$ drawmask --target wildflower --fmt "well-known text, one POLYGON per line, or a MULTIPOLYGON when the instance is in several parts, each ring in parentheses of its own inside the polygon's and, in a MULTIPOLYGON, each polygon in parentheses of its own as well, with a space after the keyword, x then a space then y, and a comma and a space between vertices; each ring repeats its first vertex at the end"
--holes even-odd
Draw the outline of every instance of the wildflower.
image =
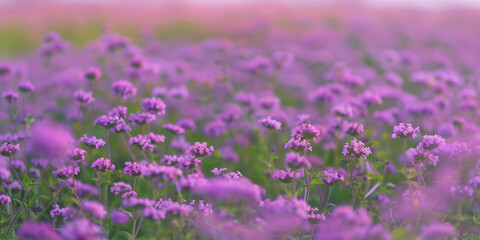
POLYGON ((165 136, 163 135, 159 135, 155 134, 152 132, 145 134, 146 139, 147 138, 150 139, 152 143, 163 143, 165 140, 165 136))
POLYGON ((26 81, 24 81, 20 82, 17 86, 17 89, 22 92, 26 93, 34 91, 35 89, 34 85, 30 82, 26 81))
POLYGON ((102 219, 105 217, 106 213, 106 211, 101 203, 94 201, 88 200, 86 200, 82 202, 81 206, 83 210, 91 215, 91 216, 102 219))
POLYGON ((10 197, 2 194, 0 194, 0 204, 5 205, 9 203, 10 203, 11 199, 10 201, 10 197))
POLYGON ((213 150, 214 152, 214 147, 212 146, 208 147, 206 142, 201 142, 203 143, 197 142, 195 142, 195 144, 189 147, 186 151, 186 155, 194 157, 202 158, 208 156, 212 155, 213 150))
POLYGON ((74 92, 74 96, 76 100, 83 104, 89 104, 93 102, 94 100, 93 96, 93 92, 85 92, 81 90, 79 90, 74 92))
POLYGON ((168 131, 173 134, 181 134, 185 133, 185 129, 184 129, 181 127, 177 125, 169 123, 165 124, 162 127, 168 131))
POLYGON ((169 181, 177 179, 180 176, 182 176, 182 170, 179 169, 171 166, 162 166, 156 165, 155 163, 153 164, 149 164, 145 166, 142 172, 142 176, 146 177, 147 178, 158 177, 165 181, 169 181))
POLYGON ((116 210, 112 213, 111 218, 112 222, 117 225, 124 225, 128 223, 130 219, 129 220, 129 215, 125 212, 121 210, 116 210))
POLYGON ((307 150, 313 151, 311 145, 309 141, 304 139, 305 140, 299 140, 295 138, 291 138, 285 145, 285 149, 289 148, 295 151, 299 152, 303 152, 307 150))
POLYGON ((156 116, 153 114, 146 112, 139 112, 135 113, 131 113, 129 118, 128 119, 129 122, 133 125, 142 125, 147 124, 156 120, 156 116))
POLYGON ((269 116, 269 117, 259 120, 259 124, 260 122, 265 128, 270 129, 280 130, 281 128, 281 122, 277 121, 273 119, 269 116))
POLYGON ((90 138, 88 138, 87 133, 80 138, 80 141, 86 145, 90 148, 93 149, 93 148, 97 149, 100 147, 105 145, 106 144, 105 141, 99 138, 97 138, 94 136, 93 136, 90 138))
POLYGON ((123 182, 115 182, 113 186, 110 188, 111 192, 114 192, 115 196, 120 195, 122 195, 122 198, 127 199, 131 197, 136 197, 137 195, 137 193, 133 191, 132 187, 130 185, 123 182))
POLYGON ((66 155, 70 160, 74 161, 83 160, 81 161, 85 160, 85 157, 86 151, 82 149, 76 148, 72 149, 67 150, 66 155))
POLYGON ((136 93, 137 89, 133 86, 133 84, 127 81, 121 80, 123 81, 118 81, 114 83, 113 84, 111 90, 112 94, 121 96, 123 99, 127 99, 133 97, 136 93))
POLYGON ((309 140, 313 139, 315 141, 317 136, 318 138, 320 135, 320 131, 314 126, 308 123, 303 123, 299 125, 294 129, 293 137, 299 140, 309 140))
POLYGON ((142 135, 136 135, 138 136, 133 136, 129 139, 128 144, 130 145, 134 145, 143 150, 150 149, 150 151, 153 151, 154 146, 151 142, 151 139, 142 135))
POLYGON ((86 79, 91 81, 99 79, 102 75, 101 70, 95 67, 90 67, 85 71, 84 75, 86 79))
POLYGON ((20 227, 16 232, 16 236, 21 239, 40 240, 46 239, 53 240, 61 240, 62 238, 53 230, 51 225, 47 223, 43 222, 23 222, 20 227))
POLYGON ((115 169, 115 165, 113 165, 109 159, 105 158, 100 158, 96 160, 96 161, 92 163, 91 168, 94 168, 98 170, 103 172, 112 171, 115 169))
POLYGON ((2 156, 11 157, 15 155, 19 150, 20 152, 20 145, 18 144, 15 145, 7 142, 4 142, 0 148, 0 153, 2 156))
POLYGON ((109 117, 116 118, 125 119, 127 116, 127 107, 123 106, 117 106, 109 111, 108 114, 109 117))
POLYGON ((285 163, 290 167, 296 168, 305 167, 310 168, 311 164, 307 159, 306 157, 294 152, 290 152, 286 154, 285 159, 285 163))
POLYGON ((177 125, 181 127, 186 130, 189 130, 196 131, 196 126, 194 120, 188 118, 185 118, 178 120, 177 125))
POLYGON ((3 98, 7 100, 10 103, 16 102, 18 100, 19 96, 19 94, 17 92, 9 90, 10 91, 7 91, 3 92, 3 98))
POLYGON ((54 174, 55 178, 58 178, 64 180, 69 178, 73 176, 74 175, 78 175, 80 169, 78 166, 74 168, 73 166, 66 166, 68 167, 63 167, 52 172, 54 174))
POLYGON ((212 121, 204 125, 204 134, 209 137, 218 137, 222 135, 226 132, 227 128, 227 126, 223 121, 215 120, 217 121, 212 121))
POLYGON ((349 157, 354 158, 359 158, 365 161, 367 156, 371 154, 372 153, 369 147, 365 147, 365 145, 362 141, 358 141, 355 137, 350 143, 346 143, 344 147, 343 146, 342 154, 349 157))
POLYGON ((347 129, 346 132, 351 135, 354 136, 363 136, 364 132, 364 126, 362 124, 354 123, 350 123, 347 125, 347 129))
POLYGON ((142 109, 152 114, 160 115, 164 115, 166 113, 165 108, 166 110, 166 106, 162 99, 158 98, 146 98, 141 101, 142 109))
POLYGON ((294 171, 293 173, 289 167, 286 171, 284 170, 280 170, 276 169, 272 177, 276 179, 278 179, 282 182, 287 183, 293 182, 292 181, 294 178, 294 171))
POLYGON ((101 228, 93 223, 89 220, 85 218, 79 218, 69 222, 68 222, 60 228, 60 233, 64 240, 77 240, 81 239, 90 240, 97 239, 101 238, 102 233, 101 228))
POLYGON ((413 128, 411 124, 410 124, 401 123, 395 126, 394 125, 393 131, 392 138, 405 138, 403 139, 410 138, 410 137, 414 139, 417 137, 416 133, 419 132, 419 127, 413 128))
POLYGON ((333 168, 326 168, 328 169, 323 171, 323 175, 321 178, 324 183, 333 185, 334 184, 341 181, 344 181, 344 175, 342 174, 337 170, 333 168))
POLYGON ((136 162, 133 162, 133 163, 129 161, 130 162, 125 162, 124 174, 126 175, 137 176, 141 175, 145 167, 145 166, 136 162))

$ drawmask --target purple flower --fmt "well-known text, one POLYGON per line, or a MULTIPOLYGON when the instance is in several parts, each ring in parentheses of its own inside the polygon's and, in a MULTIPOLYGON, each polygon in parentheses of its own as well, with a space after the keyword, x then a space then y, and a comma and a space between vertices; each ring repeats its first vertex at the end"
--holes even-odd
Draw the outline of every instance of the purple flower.
POLYGON ((418 147, 428 151, 430 151, 440 147, 443 147, 445 144, 445 139, 442 137, 438 135, 425 135, 422 140, 419 144, 418 147))
POLYGON ((186 130, 189 130, 196 131, 196 126, 194 120, 189 118, 184 118, 177 121, 177 125, 181 127, 186 130))
POLYGON ((112 213, 111 218, 113 223, 117 225, 124 225, 128 223, 130 221, 129 216, 127 213, 121 210, 116 210, 112 213))
POLYGON ((141 175, 145 167, 145 166, 136 162, 133 162, 133 163, 129 161, 130 162, 125 162, 124 174, 126 175, 137 176, 141 175))
POLYGON ((118 106, 112 109, 108 112, 108 116, 114 118, 118 118, 123 119, 127 117, 127 107, 123 106, 118 106))
POLYGON ((292 138, 285 144, 284 148, 286 149, 289 148, 295 151, 299 152, 303 152, 307 150, 313 151, 311 145, 309 141, 304 139, 303 140, 295 139, 297 138, 292 138))
POLYGON ((0 204, 5 205, 11 202, 10 197, 2 194, 0 194, 0 204))
POLYGON ((194 157, 202 158, 208 156, 212 155, 214 148, 213 146, 208 147, 206 142, 201 142, 203 143, 197 142, 195 142, 195 144, 189 147, 186 151, 186 155, 194 157))
POLYGON ((7 100, 10 103, 12 103, 18 100, 19 96, 19 94, 17 92, 10 90, 3 92, 3 98, 7 100))
POLYGON ((324 183, 333 185, 334 184, 340 181, 344 181, 344 175, 337 170, 338 169, 331 168, 327 168, 327 169, 323 171, 323 175, 321 178, 324 183))
POLYGON ((314 126, 311 124, 307 123, 303 123, 299 125, 294 129, 293 137, 297 139, 309 140, 313 139, 315 142, 317 136, 318 138, 320 135, 320 130, 319 130, 314 126))
POLYGON ((141 149, 146 150, 147 148, 151 150, 149 151, 153 151, 154 146, 151 142, 151 139, 142 135, 136 135, 138 136, 133 136, 129 139, 128 144, 136 146, 141 149))
POLYGON ((150 139, 152 143, 163 143, 165 140, 165 136, 163 135, 159 135, 155 134, 152 132, 145 134, 145 137, 150 139))
POLYGON ((223 200, 227 201, 231 199, 236 200, 243 199, 258 202, 261 200, 265 192, 265 190, 259 186, 250 182, 247 178, 242 178, 238 181, 233 181, 223 178, 214 178, 208 180, 208 182, 192 190, 200 194, 205 194, 215 199, 219 200, 223 200))
POLYGON ((124 123, 124 120, 120 118, 116 117, 113 117, 105 115, 102 115, 96 119, 93 124, 94 126, 97 125, 107 128, 112 128, 116 126, 117 124, 124 123))
POLYGON ((85 160, 85 157, 86 151, 82 149, 76 148, 72 149, 68 149, 66 153, 66 158, 67 156, 70 160, 74 161, 83 160, 81 161, 85 160))
POLYGON ((137 112, 136 114, 132 113, 131 113, 129 118, 127 119, 134 125, 140 125, 147 124, 156 120, 156 119, 155 115, 147 112, 137 112))
POLYGON ((222 121, 216 120, 214 121, 208 122, 204 127, 204 134, 208 137, 218 137, 222 135, 226 132, 227 128, 227 125, 222 121))
POLYGON ((86 79, 91 81, 94 80, 99 79, 102 75, 101 70, 95 67, 91 67, 87 69, 84 74, 86 79))
POLYGON ((166 113, 165 108, 166 110, 166 106, 162 99, 158 98, 146 98, 141 101, 142 109, 152 114, 160 115, 164 115, 166 113))
POLYGON ((353 136, 363 136, 364 132, 364 126, 362 124, 356 123, 349 123, 346 128, 347 128, 346 131, 347 133, 353 136))
POLYGON ((42 240, 46 239, 51 240, 61 240, 62 238, 53 230, 51 225, 47 223, 43 222, 23 222, 20 227, 16 232, 16 236, 21 239, 36 240, 42 240))
POLYGON ((14 155, 19 151, 20 151, 20 145, 18 144, 15 145, 7 142, 4 142, 0 148, 0 154, 7 157, 10 157, 14 155))
POLYGON ((269 116, 266 118, 262 118, 264 119, 259 120, 259 124, 260 122, 265 128, 270 129, 280 130, 281 128, 281 122, 277 121, 273 119, 269 116))
POLYGON ((93 148, 97 149, 101 146, 103 146, 106 144, 105 141, 99 138, 97 138, 94 136, 93 136, 90 138, 88 138, 87 133, 80 138, 80 140, 81 142, 88 146, 88 147, 93 149, 93 148))
POLYGON ((173 134, 181 134, 185 133, 185 128, 184 130, 181 126, 169 123, 162 125, 162 128, 166 129, 168 131, 173 134))
POLYGON ((78 166, 74 168, 73 166, 67 166, 54 171, 53 172, 54 176, 55 174, 55 178, 58 178, 64 180, 73 176, 74 175, 78 175, 80 169, 78 166))
POLYGON ((289 67, 294 61, 295 60, 295 56, 291 53, 282 51, 276 51, 273 55, 273 59, 272 61, 275 68, 281 69, 285 69, 289 67))
POLYGON ((158 177, 165 181, 169 181, 174 180, 181 176, 183 174, 182 170, 171 166, 162 166, 156 165, 156 163, 152 164, 149 164, 144 168, 141 175, 147 178, 158 177))
POLYGON ((418 240, 442 239, 446 239, 444 238, 450 237, 456 234, 455 228, 449 224, 447 223, 432 223, 431 225, 425 226, 422 227, 420 237, 419 236, 418 240))
POLYGON ((92 163, 91 168, 94 168, 98 170, 103 172, 112 171, 115 169, 115 165, 113 165, 109 159, 105 158, 100 158, 96 160, 96 161, 92 163))
POLYGON ((23 81, 21 82, 17 85, 17 89, 20 91, 25 93, 34 91, 35 89, 34 85, 30 82, 27 81, 23 81))
POLYGON ((118 81, 114 83, 113 84, 111 90, 112 94, 122 96, 123 99, 127 99, 133 97, 136 93, 137 89, 133 86, 133 84, 127 81, 121 80, 123 81, 118 81))
POLYGON ((102 219, 105 217, 106 213, 106 212, 102 204, 98 202, 89 200, 86 200, 82 202, 81 206, 83 210, 91 215, 91 216, 102 219))
POLYGON ((102 233, 101 228, 93 223, 89 220, 85 218, 79 218, 67 223, 60 228, 60 233, 64 240, 96 240, 100 238, 102 233))
POLYGON ((294 178, 294 171, 293 173, 289 167, 286 171, 284 170, 280 170, 276 169, 272 177, 281 181, 281 182, 288 183, 292 182, 292 181, 294 178))
POLYGON ((413 128, 411 124, 399 123, 399 124, 393 127, 393 131, 392 138, 405 138, 403 139, 410 138, 410 137, 414 139, 417 137, 416 133, 420 131, 419 128, 420 127, 413 128))
POLYGON ((216 176, 220 176, 224 174, 224 171, 228 170, 225 168, 217 169, 219 168, 214 168, 211 172, 216 176))
POLYGON ((342 153, 345 157, 346 156, 353 158, 359 158, 365 161, 367 156, 371 154, 372 153, 369 147, 365 147, 365 144, 361 141, 360 141, 355 138, 349 143, 346 143, 343 148, 342 153))
POLYGON ((110 188, 111 192, 114 192, 115 196, 120 195, 122 195, 122 198, 126 199, 130 197, 134 197, 138 194, 135 193, 130 185, 123 182, 115 182, 113 186, 110 188))
POLYGON ((85 92, 81 90, 79 90, 74 92, 74 96, 76 100, 83 104, 89 104, 93 102, 95 100, 92 95, 93 95, 93 92, 85 92))
POLYGON ((286 154, 285 159, 285 163, 289 166, 295 168, 305 167, 310 168, 311 164, 307 159, 305 156, 302 156, 298 153, 292 152, 290 152, 286 154))
POLYGON ((184 158, 182 156, 170 155, 165 155, 160 159, 160 163, 162 163, 168 165, 175 165, 184 161, 184 158))

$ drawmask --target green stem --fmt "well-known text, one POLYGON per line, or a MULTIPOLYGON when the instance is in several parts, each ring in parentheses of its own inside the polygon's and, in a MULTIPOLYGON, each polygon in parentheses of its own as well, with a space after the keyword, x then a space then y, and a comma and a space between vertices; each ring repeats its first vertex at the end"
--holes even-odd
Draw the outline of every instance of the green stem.
POLYGON ((19 210, 17 212, 14 217, 10 223, 6 232, 3 238, 4 239, 6 239, 12 227, 19 215, 22 209, 25 204, 26 200, 27 199, 30 188, 30 186, 28 186, 26 192, 25 192, 23 200, 19 210))

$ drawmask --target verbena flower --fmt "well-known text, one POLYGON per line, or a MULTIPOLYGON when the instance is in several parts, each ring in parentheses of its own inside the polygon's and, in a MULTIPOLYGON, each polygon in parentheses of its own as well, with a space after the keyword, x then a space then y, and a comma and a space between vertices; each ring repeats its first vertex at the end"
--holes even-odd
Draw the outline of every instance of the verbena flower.
POLYGON ((10 197, 2 194, 0 194, 0 204, 5 205, 11 202, 10 197))
POLYGON ((99 79, 102 75, 101 70, 95 67, 90 67, 85 71, 84 75, 86 79, 91 81, 99 79))
POLYGON ((138 136, 133 136, 129 139, 128 144, 131 145, 137 146, 139 148, 143 150, 150 149, 150 151, 153 151, 154 147, 155 146, 151 143, 151 139, 142 135, 136 135, 138 136))
POLYGON ((121 96, 123 99, 127 99, 132 97, 136 94, 137 90, 133 85, 133 84, 127 81, 121 80, 123 81, 120 81, 114 82, 111 88, 111 93, 115 95, 121 96))
POLYGON ((269 117, 259 120, 259 124, 260 122, 265 128, 270 129, 280 130, 281 128, 281 122, 277 121, 273 119, 269 116, 269 117))
POLYGON ((124 174, 126 175, 137 176, 141 175, 145 167, 145 166, 136 162, 133 162, 133 163, 129 161, 130 162, 125 162, 124 174))
POLYGON ((41 240, 45 239, 54 240, 61 240, 62 238, 58 235, 56 231, 53 230, 51 225, 47 223, 43 222, 23 222, 20 227, 16 232, 16 236, 21 239, 41 240))
POLYGON ((343 181, 344 181, 344 175, 337 170, 337 169, 332 168, 328 168, 322 172, 322 176, 321 178, 324 183, 332 185, 338 182, 343 181))
POLYGON ((116 195, 114 196, 121 195, 122 198, 127 199, 131 197, 136 197, 137 195, 137 193, 133 191, 132 187, 130 185, 123 182, 115 182, 113 186, 109 189, 116 195))
POLYGON ((60 233, 64 240, 80 240, 78 239, 90 240, 99 239, 102 233, 101 228, 93 223, 89 220, 85 218, 79 218, 69 222, 68 222, 60 228, 60 233))
POLYGON ((3 98, 9 102, 9 103, 13 103, 17 101, 19 97, 19 94, 17 92, 10 90, 3 92, 3 98))
POLYGON ((310 168, 311 164, 307 159, 306 157, 294 152, 291 152, 287 153, 284 160, 287 166, 295 168, 305 167, 310 168))
POLYGON ((19 83, 18 82, 17 89, 20 91, 26 93, 34 91, 35 89, 34 85, 31 82, 27 81, 23 81, 19 83))
POLYGON ((316 127, 311 124, 307 123, 302 123, 295 128, 293 132, 293 137, 300 140, 312 140, 312 138, 315 142, 316 137, 318 137, 320 136, 320 132, 316 127))
POLYGON ((74 92, 74 96, 77 101, 83 104, 89 104, 93 102, 95 100, 93 96, 93 92, 85 92, 81 90, 79 90, 74 92))
POLYGON ((64 180, 73 176, 74 175, 78 175, 80 169, 78 166, 74 168, 73 166, 66 166, 68 167, 63 167, 52 172, 54 174, 55 178, 58 178, 64 180))
POLYGON ((186 151, 186 155, 196 157, 201 158, 212 155, 214 148, 213 146, 208 147, 206 142, 201 142, 203 143, 197 142, 195 142, 195 144, 189 147, 186 151))
POLYGON ((86 212, 90 214, 92 216, 97 218, 102 219, 105 217, 106 213, 106 211, 101 203, 94 201, 90 200, 86 200, 81 203, 81 205, 82 209, 86 212))
POLYGON ((92 163, 91 168, 94 168, 98 170, 103 172, 112 171, 115 169, 115 165, 113 165, 109 159, 105 158, 100 158, 96 160, 96 161, 92 163))
POLYGON ((94 136, 93 136, 90 138, 88 138, 87 133, 80 138, 80 142, 81 142, 88 146, 88 147, 93 149, 93 148, 97 149, 100 147, 105 145, 106 144, 105 141, 99 138, 97 138, 94 136))
POLYGON ((305 140, 300 140, 296 138, 292 138, 285 144, 284 148, 286 149, 289 148, 295 151, 299 152, 303 152, 307 150, 312 151, 312 149, 311 145, 309 141, 304 139, 305 140))
POLYGON ((70 160, 74 161, 83 160, 81 161, 85 160, 85 157, 86 151, 82 149, 76 148, 72 149, 68 149, 66 153, 66 158, 67 156, 70 160))
POLYGON ((365 146, 364 142, 360 141, 355 138, 350 142, 345 144, 341 153, 345 156, 353 158, 359 158, 365 161, 367 156, 371 154, 372 153, 370 149, 370 147, 365 147, 365 146))
POLYGON ((146 98, 141 101, 142 109, 152 114, 160 115, 164 115, 166 112, 166 104, 159 98, 146 98))
POLYGON ((280 170, 276 169, 272 177, 281 181, 281 182, 288 183, 292 182, 294 178, 294 171, 293 173, 289 167, 287 170, 280 170))
POLYGON ((419 128, 420 127, 413 128, 411 124, 399 123, 398 125, 394 126, 393 131, 392 138, 405 138, 403 139, 410 138, 410 137, 414 139, 418 136, 417 135, 416 133, 420 131, 419 128))
POLYGON ((131 113, 129 118, 128 119, 129 122, 133 125, 142 125, 150 123, 156 120, 156 116, 153 114, 146 112, 139 112, 135 113, 131 113))
POLYGON ((4 142, 0 148, 0 154, 3 156, 9 157, 14 156, 19 150, 20 152, 20 145, 18 144, 13 144, 6 142, 4 142))

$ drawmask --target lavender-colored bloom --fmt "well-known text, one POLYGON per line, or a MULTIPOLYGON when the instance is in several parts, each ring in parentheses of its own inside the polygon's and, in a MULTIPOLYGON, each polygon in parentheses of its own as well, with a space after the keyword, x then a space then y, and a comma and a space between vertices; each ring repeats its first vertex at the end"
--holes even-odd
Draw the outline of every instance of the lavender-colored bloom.
POLYGON ((102 76, 101 70, 95 67, 90 67, 85 71, 84 75, 86 79, 92 81, 98 79, 102 76))
POLYGON ((124 120, 120 118, 116 117, 113 117, 105 115, 102 115, 96 119, 93 124, 94 126, 97 125, 107 128, 111 128, 116 126, 117 124, 125 122, 124 121, 124 120))
POLYGON ((168 165, 175 165, 184 161, 184 158, 182 156, 172 155, 165 155, 160 159, 160 163, 162 163, 168 165))
POLYGON ((93 149, 93 148, 97 149, 100 147, 105 145, 106 144, 105 141, 99 138, 97 138, 94 136, 93 136, 90 138, 88 138, 87 133, 80 138, 80 141, 86 145, 90 148, 93 149))
POLYGON ((162 128, 166 129, 168 131, 173 134, 183 134, 185 133, 185 129, 184 129, 178 125, 173 124, 169 123, 162 125, 162 128))
POLYGON ((102 204, 98 202, 89 200, 84 200, 81 205, 83 210, 91 215, 91 216, 102 219, 105 217, 106 213, 106 212, 102 204))
POLYGON ((35 158, 31 160, 33 165, 36 167, 45 168, 48 166, 49 162, 49 160, 42 158, 35 158))
POLYGON ((420 131, 419 128, 420 127, 413 128, 411 124, 399 123, 398 125, 394 126, 393 131, 392 138, 410 138, 410 137, 414 139, 418 136, 417 135, 416 133, 420 131))
POLYGON ((344 175, 337 170, 338 169, 331 168, 327 168, 327 169, 323 171, 323 175, 321 178, 324 183, 333 185, 334 184, 340 181, 344 181, 344 175))
POLYGON ((46 240, 44 239, 53 240, 61 240, 62 238, 53 230, 51 225, 47 223, 43 222, 23 222, 20 227, 16 232, 16 236, 21 239, 30 240, 46 240))
POLYGON ((212 155, 214 148, 213 146, 208 147, 206 142, 201 142, 203 143, 197 142, 195 142, 195 144, 189 147, 186 151, 186 155, 194 157, 201 158, 212 155))
POLYGON ((222 159, 228 160, 232 162, 237 162, 239 161, 239 157, 237 153, 232 149, 234 148, 227 146, 225 146, 218 149, 221 155, 222 159))
POLYGON ((204 127, 204 134, 209 137, 218 137, 222 135, 226 132, 227 128, 227 125, 222 121, 216 120, 214 121, 208 122, 204 127))
POLYGON ((137 176, 141 175, 145 167, 145 166, 136 162, 133 162, 133 163, 129 161, 130 162, 125 162, 124 174, 126 175, 137 176))
POLYGON ((127 117, 127 107, 123 106, 118 106, 114 108, 113 108, 108 112, 108 116, 110 117, 124 119, 127 117))
POLYGON ((117 225, 124 225, 128 223, 130 221, 129 216, 127 213, 121 210, 116 210, 112 213, 111 218, 112 222, 117 225))
POLYGON ((419 236, 418 240, 442 239, 444 239, 448 237, 451 237, 456 234, 455 228, 449 224, 447 223, 432 223, 431 225, 425 226, 422 227, 420 237, 419 236))
POLYGON ((269 116, 266 118, 262 118, 264 119, 259 120, 259 124, 260 122, 265 128, 270 129, 280 130, 281 128, 281 122, 278 121, 273 119, 269 116))
POLYGON ((241 104, 245 107, 249 108, 252 107, 252 106, 256 99, 254 94, 249 94, 242 92, 238 92, 235 96, 235 100, 241 104))
POLYGON ((318 138, 320 135, 320 130, 311 124, 307 123, 303 123, 299 125, 293 130, 293 137, 299 140, 309 140, 313 139, 315 141, 317 136, 318 138))
POLYGON ((159 135, 155 134, 152 132, 145 134, 146 139, 147 138, 150 139, 152 143, 163 143, 165 140, 165 136, 163 135, 159 135))
POLYGON ((11 165, 17 170, 15 171, 19 171, 23 173, 27 170, 25 165, 23 161, 21 160, 13 160, 11 163, 11 165))
POLYGON ((34 91, 35 89, 34 85, 30 82, 26 81, 21 81, 23 82, 18 83, 17 88, 19 91, 26 93, 34 91))
POLYGON ((98 170, 103 172, 112 171, 115 169, 115 165, 113 165, 109 159, 105 158, 100 158, 96 160, 96 161, 92 163, 91 168, 94 168, 98 170))
POLYGON ((272 62, 275 67, 276 68, 281 69, 285 69, 289 67, 294 61, 295 60, 295 56, 291 53, 282 51, 278 51, 273 54, 273 58, 272 62))
POLYGON ((134 197, 138 194, 135 193, 130 185, 123 182, 115 182, 113 186, 110 188, 111 192, 114 192, 115 196, 120 195, 122 195, 122 198, 126 199, 130 197, 134 197))
POLYGON ((362 124, 356 123, 349 123, 347 126, 346 132, 351 135, 354 136, 363 136, 364 132, 364 126, 362 124))
POLYGON ((224 172, 228 169, 224 168, 218 169, 219 168, 214 168, 211 172, 216 176, 220 176, 224 174, 224 172))
POLYGON ((85 157, 86 151, 82 149, 76 148, 72 149, 68 149, 66 153, 66 157, 73 161, 84 160, 85 160, 85 157))
POLYGON ((364 142, 360 141, 355 138, 349 143, 346 143, 344 147, 343 146, 342 154, 349 157, 354 158, 359 158, 365 161, 367 156, 371 154, 372 152, 371 153, 370 147, 365 147, 365 146, 364 142))
POLYGON ((89 220, 85 218, 79 218, 67 223, 60 228, 60 233, 64 240, 96 240, 100 238, 102 233, 101 228, 93 223, 89 220))
POLYGON ((19 96, 19 94, 17 92, 10 90, 3 92, 3 98, 7 100, 10 103, 12 103, 18 100, 19 96))
POLYGON ((79 90, 74 92, 74 96, 76 100, 83 104, 89 104, 93 102, 95 100, 93 96, 93 92, 85 92, 81 90, 79 90))
POLYGON ((58 178, 64 180, 73 176, 74 175, 78 175, 80 169, 78 166, 74 168, 73 166, 68 166, 59 169, 52 172, 54 174, 55 178, 58 178))
POLYGON ((138 136, 133 136, 129 139, 128 144, 131 145, 137 146, 139 148, 143 150, 150 149, 150 151, 153 151, 154 146, 151 142, 151 139, 142 135, 136 135, 138 136))
POLYGON ((158 177, 165 181, 169 181, 174 180, 181 176, 182 176, 182 170, 171 166, 161 166, 154 164, 150 164, 146 166, 145 166, 142 172, 142 176, 146 177, 147 178, 158 177))
POLYGON ((248 200, 256 202, 260 201, 265 192, 265 190, 259 186, 250 182, 247 178, 242 178, 238 181, 233 181, 222 178, 215 178, 213 179, 209 179, 208 182, 204 184, 193 190, 197 193, 201 194, 205 194, 215 199, 219 200, 242 199, 248 200))
POLYGON ((146 198, 127 198, 129 199, 126 199, 122 202, 122 206, 125 208, 146 208, 150 207, 154 205, 154 201, 150 199, 146 198))
POLYGON ((288 183, 292 182, 292 181, 294 178, 294 171, 293 173, 289 167, 287 170, 280 170, 276 169, 272 177, 281 181, 281 182, 288 183))
POLYGON ((285 159, 285 164, 289 166, 295 168, 305 167, 310 168, 311 164, 307 159, 306 157, 294 152, 290 152, 286 154, 285 159))
POLYGON ((188 118, 184 118, 177 121, 177 125, 181 127, 186 130, 196 131, 196 125, 193 119, 188 118))
POLYGON ((122 120, 115 125, 115 126, 110 129, 111 132, 123 133, 127 133, 131 131, 131 127, 123 121, 123 118, 122 120))
POLYGON ((286 149, 288 148, 298 152, 303 152, 307 150, 313 151, 311 146, 310 141, 306 140, 305 139, 301 140, 295 138, 291 138, 285 145, 284 148, 286 149))
POLYGON ((11 202, 10 197, 2 194, 0 194, 0 204, 5 205, 11 202))
POLYGON ((166 112, 166 104, 159 98, 146 98, 141 101, 142 109, 152 114, 160 115, 164 115, 166 112))
POLYGON ((156 116, 153 114, 146 112, 138 112, 136 113, 131 113, 129 118, 128 119, 132 125, 140 125, 147 124, 156 120, 156 116))
POLYGON ((9 157, 14 156, 19 150, 20 152, 20 145, 18 144, 14 144, 16 145, 6 142, 4 142, 0 148, 0 154, 3 156, 9 157))
POLYGON ((443 147, 445 144, 445 139, 442 137, 438 135, 425 135, 422 140, 419 144, 418 147, 428 151, 430 151, 440 147, 443 147))
POLYGON ((127 99, 133 97, 136 93, 137 89, 133 86, 133 84, 127 81, 121 80, 123 81, 118 81, 114 83, 113 84, 111 90, 112 94, 122 96, 123 99, 127 99))

